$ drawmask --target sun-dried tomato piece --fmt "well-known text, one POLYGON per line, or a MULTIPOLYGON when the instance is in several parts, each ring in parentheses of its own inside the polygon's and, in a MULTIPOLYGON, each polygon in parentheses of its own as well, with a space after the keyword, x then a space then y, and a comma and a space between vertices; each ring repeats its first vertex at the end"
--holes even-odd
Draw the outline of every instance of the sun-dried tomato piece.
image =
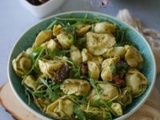
POLYGON ((121 79, 117 76, 112 76, 112 81, 110 82, 114 83, 119 86, 122 87, 125 85, 125 81, 122 79, 121 79))
POLYGON ((81 73, 82 75, 86 75, 88 72, 88 68, 87 63, 82 63, 81 66, 81 73))
POLYGON ((71 69, 70 66, 64 64, 63 66, 62 64, 62 66, 58 71, 55 77, 55 81, 58 82, 63 82, 69 75, 71 69))

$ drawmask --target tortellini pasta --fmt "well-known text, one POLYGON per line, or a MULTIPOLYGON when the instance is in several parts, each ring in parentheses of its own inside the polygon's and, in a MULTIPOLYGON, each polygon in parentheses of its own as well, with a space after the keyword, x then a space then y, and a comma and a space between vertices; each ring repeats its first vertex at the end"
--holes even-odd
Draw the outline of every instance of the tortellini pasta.
POLYGON ((66 79, 63 83, 60 88, 64 93, 69 95, 72 94, 79 96, 83 96, 81 95, 88 94, 90 92, 91 88, 91 87, 88 81, 79 79, 66 79))
POLYGON ((38 62, 40 70, 42 73, 48 75, 50 78, 54 78, 55 76, 56 71, 58 71, 64 63, 63 61, 57 60, 39 60, 38 62))
POLYGON ((23 79, 23 83, 29 87, 35 90, 37 88, 37 84, 36 80, 33 76, 29 75, 23 79))
POLYGON ((76 29, 77 27, 76 31, 79 36, 81 36, 88 32, 91 27, 91 25, 85 24, 78 24, 77 26, 76 24, 76 29))
POLYGON ((34 101, 39 108, 44 112, 46 111, 48 105, 52 104, 51 103, 50 99, 46 98, 42 98, 38 97, 40 98, 34 98, 34 101))
POLYGON ((101 76, 101 77, 103 80, 104 81, 111 81, 112 79, 112 69, 109 67, 104 68, 106 69, 102 69, 101 76))
POLYGON ((103 100, 108 101, 113 100, 111 99, 116 99, 119 95, 119 91, 117 87, 111 84, 107 83, 101 83, 103 84, 99 84, 97 85, 100 91, 99 93, 101 94, 97 94, 95 90, 92 90, 88 97, 88 100, 92 103, 93 103, 102 98, 103 100))
POLYGON ((25 53, 29 55, 30 54, 33 52, 33 48, 32 47, 28 48, 25 52, 27 52, 25 53))
POLYGON ((50 40, 46 42, 41 45, 43 48, 43 46, 47 48, 46 49, 50 50, 51 51, 52 51, 58 48, 58 46, 55 40, 54 39, 50 39, 50 40))
POLYGON ((87 41, 86 45, 87 43, 87 48, 89 51, 90 52, 94 55, 100 55, 104 54, 107 50, 109 48, 113 46, 114 44, 115 46, 116 40, 115 42, 115 37, 109 34, 101 34, 90 32, 89 32, 85 35, 87 35, 87 41))
POLYGON ((82 60, 81 54, 80 50, 76 47, 72 45, 70 49, 71 50, 70 55, 71 60, 72 60, 79 65, 80 65, 80 64, 82 60))
POLYGON ((101 65, 103 61, 103 58, 100 56, 95 56, 93 57, 92 57, 91 61, 95 62, 99 68, 100 69, 101 69, 101 65))
POLYGON ((56 36, 61 33, 62 29, 62 27, 59 23, 58 25, 54 25, 53 30, 53 35, 56 36))
POLYGON ((131 91, 129 87, 124 87, 126 88, 121 89, 121 95, 120 93, 118 100, 119 98, 119 100, 124 106, 128 105, 132 103, 132 98, 131 91))
POLYGON ((109 58, 105 59, 102 63, 102 69, 105 69, 105 67, 114 65, 121 59, 118 57, 112 57, 114 58, 109 58))
POLYGON ((114 25, 107 22, 98 22, 100 23, 96 23, 94 29, 95 32, 98 33, 110 33, 110 34, 115 32, 115 31, 117 27, 114 25))
POLYGON ((100 73, 100 69, 96 63, 92 61, 88 61, 87 66, 88 64, 88 68, 89 76, 95 80, 98 80, 100 73))
POLYGON ((83 50, 82 48, 81 54, 82 58, 82 62, 86 62, 91 60, 93 57, 93 55, 87 50, 89 49, 84 48, 83 50))
POLYGON ((26 72, 30 70, 28 69, 30 69, 32 65, 32 61, 27 53, 23 51, 23 52, 18 55, 14 60, 13 58, 12 64, 15 71, 17 75, 21 76, 25 75, 26 72))
POLYGON ((131 71, 130 69, 126 75, 125 79, 126 81, 126 85, 131 88, 131 92, 133 96, 133 97, 137 97, 141 95, 143 93, 147 86, 147 79, 142 73, 135 69, 131 69, 131 71))
POLYGON ((63 32, 61 32, 61 33, 57 35, 58 42, 59 42, 62 47, 62 48, 67 49, 69 49, 72 44, 73 46, 73 36, 70 34, 69 33, 67 34, 63 32))
POLYGON ((112 111, 113 110, 116 115, 116 116, 120 116, 123 115, 123 111, 122 107, 120 103, 112 103, 111 106, 112 111))
POLYGON ((112 47, 107 50, 103 55, 104 58, 113 57, 118 56, 122 58, 124 58, 126 51, 127 50, 123 47, 121 46, 115 46, 117 47, 112 47))
POLYGON ((21 52, 12 62, 13 68, 16 74, 21 77, 23 85, 28 96, 33 99, 35 103, 43 113, 54 119, 61 120, 82 120, 80 119, 89 120, 108 120, 121 116, 125 113, 125 109, 128 105, 132 104, 137 97, 144 93, 147 87, 148 83, 147 77, 140 71, 143 71, 143 63, 144 61, 143 56, 137 48, 125 42, 121 44, 120 42, 124 41, 126 36, 119 36, 121 30, 117 25, 107 21, 105 19, 101 21, 88 19, 83 20, 78 18, 74 19, 70 18, 69 19, 59 18, 50 25, 50 26, 31 37, 33 39, 35 35, 35 39, 32 46, 21 52))
POLYGON ((102 66, 101 77, 103 81, 111 81, 112 79, 112 77, 114 73, 116 68, 115 67, 120 58, 119 57, 115 57, 113 58, 109 58, 104 60, 102 64, 102 66))
POLYGON ((63 96, 61 97, 51 104, 47 106, 49 107, 46 108, 46 114, 48 114, 48 115, 53 117, 57 119, 67 119, 71 118, 71 117, 73 113, 73 107, 74 103, 71 99, 70 100, 68 96, 63 96))
POLYGON ((34 43, 34 47, 38 47, 42 44, 51 39, 52 39, 53 35, 51 30, 44 30, 42 31, 38 34, 34 43))
POLYGON ((125 60, 127 61, 128 65, 130 65, 132 67, 142 68, 143 64, 143 58, 136 48, 132 46, 126 45, 125 48, 126 49, 125 60))

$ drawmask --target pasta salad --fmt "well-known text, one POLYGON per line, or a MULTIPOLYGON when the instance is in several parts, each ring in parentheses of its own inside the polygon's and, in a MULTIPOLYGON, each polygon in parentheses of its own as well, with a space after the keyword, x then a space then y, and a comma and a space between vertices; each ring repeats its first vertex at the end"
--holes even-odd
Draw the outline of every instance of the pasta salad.
POLYGON ((12 64, 16 74, 22 78, 22 83, 29 101, 33 100, 39 109, 49 117, 60 120, 111 120, 124 114, 125 114, 125 108, 133 102, 135 98, 139 97, 147 89, 148 80, 141 71, 144 60, 142 55, 136 46, 126 42, 124 37, 125 31, 120 29, 118 25, 107 20, 92 19, 86 18, 55 18, 49 27, 44 30, 41 30, 37 35, 31 47, 21 52, 17 57, 13 59, 12 64))

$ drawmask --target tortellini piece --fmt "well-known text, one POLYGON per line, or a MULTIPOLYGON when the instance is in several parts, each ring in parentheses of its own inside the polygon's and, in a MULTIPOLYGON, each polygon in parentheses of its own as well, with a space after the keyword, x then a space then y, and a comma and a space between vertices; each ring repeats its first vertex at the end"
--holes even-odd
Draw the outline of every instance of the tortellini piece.
POLYGON ((121 59, 118 57, 113 57, 115 58, 110 58, 106 59, 102 62, 101 69, 102 67, 101 76, 101 77, 103 81, 107 81, 107 82, 112 80, 112 76, 115 72, 116 70, 116 66, 117 62, 121 59))
POLYGON ((50 39, 50 40, 46 42, 41 45, 43 48, 43 46, 47 49, 51 51, 52 51, 58 48, 58 46, 55 40, 54 39, 50 39))
POLYGON ((30 55, 33 51, 34 49, 31 47, 30 47, 25 51, 26 53, 26 54, 30 55))
POLYGON ((58 42, 59 42, 63 49, 69 49, 72 44, 73 46, 73 36, 72 35, 68 33, 69 34, 62 32, 61 33, 57 35, 58 42))
POLYGON ((52 39, 53 36, 52 31, 53 30, 44 30, 40 32, 37 36, 33 45, 34 47, 38 47, 42 44, 51 39, 52 39))
POLYGON ((38 64, 41 72, 44 74, 48 75, 51 79, 55 79, 54 78, 57 70, 58 71, 64 63, 63 61, 59 60, 38 60, 38 64))
POLYGON ((62 27, 59 23, 58 25, 54 25, 53 30, 53 35, 56 36, 62 32, 62 27))
POLYGON ((109 83, 99 83, 101 84, 97 84, 97 86, 99 89, 99 91, 100 95, 96 93, 97 92, 93 89, 87 98, 88 98, 88 100, 92 103, 93 103, 100 99, 101 98, 106 101, 110 101, 110 100, 118 98, 119 94, 119 91, 117 87, 109 83))
POLYGON ((79 49, 73 45, 72 45, 70 49, 71 50, 70 55, 71 60, 75 62, 76 64, 80 65, 80 64, 82 60, 81 53, 79 49))
POLYGON ((31 75, 29 75, 23 79, 23 84, 24 84, 29 87, 33 89, 34 91, 37 87, 37 82, 35 78, 31 75))
POLYGON ((88 94, 90 92, 91 88, 91 87, 88 81, 80 79, 66 79, 60 87, 60 88, 63 92, 65 94, 69 94, 67 95, 73 94, 78 96, 82 96, 88 94))
POLYGON ((109 34, 101 34, 90 32, 88 32, 87 35, 87 43, 86 41, 87 48, 91 54, 92 53, 94 55, 100 55, 104 54, 107 50, 109 48, 113 46, 114 44, 115 46, 116 40, 115 42, 115 37, 109 34))
POLYGON ((71 117, 73 113, 73 107, 74 103, 69 97, 65 95, 66 96, 63 96, 57 99, 56 101, 49 105, 48 106, 46 110, 46 114, 48 114, 48 115, 53 117, 57 119, 67 119, 71 118, 71 117))
POLYGON ((126 75, 125 79, 126 83, 127 86, 131 88, 131 92, 133 97, 137 97, 141 95, 146 89, 147 85, 148 81, 147 83, 148 80, 147 79, 142 73, 135 69, 131 69, 131 71, 130 69, 126 75))
POLYGON ((134 47, 132 46, 126 45, 125 48, 126 50, 125 59, 129 66, 132 67, 137 68, 135 67, 139 68, 142 68, 143 66, 143 58, 139 51, 134 47))
POLYGON ((114 112, 115 116, 122 116, 123 114, 123 110, 121 104, 117 102, 116 104, 115 102, 111 104, 111 108, 114 112))
POLYGON ((117 27, 115 27, 117 26, 107 22, 98 22, 100 23, 96 23, 94 29, 95 32, 98 33, 114 33, 115 32, 117 27))
POLYGON ((88 67, 88 71, 90 78, 95 79, 93 80, 98 80, 99 78, 100 73, 100 69, 96 63, 92 61, 88 61, 87 63, 88 67))
POLYGON ((91 60, 93 57, 93 55, 87 50, 89 49, 84 48, 83 50, 82 48, 81 54, 82 58, 82 62, 86 62, 91 60))
POLYGON ((96 63, 98 65, 99 69, 101 69, 101 65, 103 61, 103 58, 100 56, 93 56, 91 60, 92 61, 96 63))
POLYGON ((120 57, 116 56, 117 57, 109 58, 108 58, 103 61, 101 67, 102 65, 102 69, 105 69, 105 67, 115 65, 118 61, 119 63, 120 57))
POLYGON ((120 58, 124 58, 126 51, 126 49, 125 48, 121 46, 116 46, 118 47, 112 47, 107 50, 103 55, 104 58, 112 57, 119 56, 120 58))
POLYGON ((77 35, 81 36, 88 32, 91 27, 91 25, 85 24, 79 24, 77 25, 76 26, 76 31, 77 35))
POLYGON ((118 100, 119 98, 120 103, 122 103, 124 107, 125 106, 126 106, 132 103, 132 97, 131 92, 129 87, 124 87, 126 88, 121 89, 121 95, 120 93, 118 100))
POLYGON ((43 112, 46 111, 47 106, 51 104, 52 102, 47 98, 43 98, 37 97, 39 98, 34 98, 34 101, 35 103, 43 112))
POLYGON ((109 66, 108 66, 104 69, 102 69, 101 74, 101 76, 102 80, 107 82, 112 80, 112 68, 111 70, 109 66))
POLYGON ((27 53, 23 51, 22 53, 21 53, 14 59, 12 61, 13 68, 18 76, 22 76, 25 75, 26 72, 30 70, 28 69, 30 69, 32 65, 32 61, 27 53))

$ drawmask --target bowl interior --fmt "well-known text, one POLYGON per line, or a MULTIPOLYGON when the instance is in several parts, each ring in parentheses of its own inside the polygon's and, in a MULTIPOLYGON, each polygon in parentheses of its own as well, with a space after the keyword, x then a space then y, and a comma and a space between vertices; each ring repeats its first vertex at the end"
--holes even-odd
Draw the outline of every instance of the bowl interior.
POLYGON ((90 18, 106 18, 110 21, 119 25, 121 29, 126 29, 125 39, 136 46, 142 54, 144 58, 144 67, 143 71, 144 75, 148 78, 148 82, 149 81, 147 90, 145 91, 143 95, 135 99, 133 103, 127 107, 125 111, 125 115, 121 117, 117 118, 117 120, 120 119, 128 117, 131 113, 135 112, 140 106, 146 100, 149 95, 154 84, 156 71, 155 65, 155 61, 153 55, 153 54, 148 44, 140 34, 133 29, 133 28, 122 22, 113 17, 106 15, 98 13, 88 12, 71 12, 69 13, 65 13, 56 15, 46 19, 43 21, 37 24, 31 28, 20 37, 14 47, 11 53, 9 60, 8 69, 8 73, 9 79, 11 86, 16 94, 28 108, 30 108, 40 115, 46 116, 36 107, 36 105, 31 101, 30 105, 28 105, 28 99, 25 93, 24 87, 21 84, 21 78, 18 77, 15 73, 12 67, 12 61, 18 54, 32 45, 37 34, 40 31, 47 28, 51 23, 53 21, 54 17, 74 17, 83 18, 87 15, 90 18))

